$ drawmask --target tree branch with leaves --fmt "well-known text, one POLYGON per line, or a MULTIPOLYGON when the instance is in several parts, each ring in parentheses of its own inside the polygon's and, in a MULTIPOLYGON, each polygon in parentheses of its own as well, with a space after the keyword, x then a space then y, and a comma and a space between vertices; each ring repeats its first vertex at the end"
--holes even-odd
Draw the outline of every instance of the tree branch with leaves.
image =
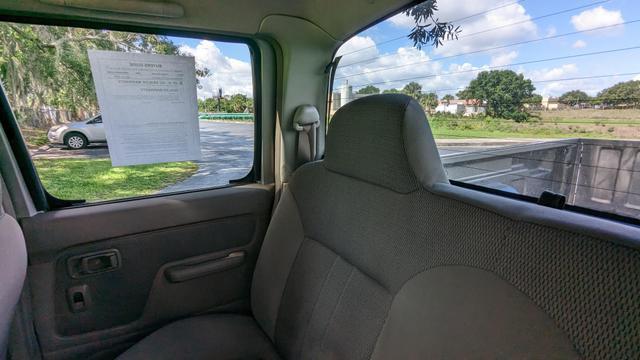
POLYGON ((408 36, 413 42, 415 47, 420 49, 424 46, 430 45, 436 47, 443 45, 443 41, 448 40, 457 40, 461 31, 460 27, 455 25, 451 22, 441 21, 434 15, 438 11, 437 0, 427 0, 402 12, 413 19, 416 24, 408 36))

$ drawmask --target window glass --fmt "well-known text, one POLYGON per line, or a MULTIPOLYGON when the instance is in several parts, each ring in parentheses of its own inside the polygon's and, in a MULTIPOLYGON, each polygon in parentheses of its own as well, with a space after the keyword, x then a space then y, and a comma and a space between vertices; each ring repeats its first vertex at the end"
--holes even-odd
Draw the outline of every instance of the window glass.
POLYGON ((254 136, 254 106, 251 57, 248 45, 198 39, 114 31, 11 23, 0 23, 0 80, 14 112, 40 178, 46 190, 54 196, 65 200, 84 200, 91 202, 215 187, 229 184, 230 180, 242 178, 248 174, 253 166, 254 136), (149 81, 147 88, 134 88, 162 93, 167 102, 158 104, 172 110, 175 103, 185 104, 190 112, 174 114, 172 119, 149 118, 144 109, 154 110, 158 96, 141 94, 125 107, 101 111, 100 105, 103 100, 98 98, 94 84, 95 70, 87 54, 95 50, 117 52, 117 56, 127 53, 136 58, 145 54, 169 55, 158 59, 166 64, 192 56, 183 79, 195 79, 193 86, 188 88, 175 77, 171 79, 155 70, 121 73, 109 68, 120 87, 108 93, 112 98, 132 96, 132 81, 149 81), (127 151, 138 151, 153 159, 141 159, 142 165, 113 166, 115 147, 125 145, 108 140, 107 125, 126 126, 117 130, 124 134, 127 151), (165 151, 168 146, 178 151, 187 144, 178 124, 191 124, 200 159, 192 158, 181 161, 163 161, 168 157, 152 155, 165 151), (106 114, 127 114, 131 119, 124 124, 112 115, 111 120, 106 114), (164 139, 166 146, 152 146, 152 139, 164 139), (180 88, 178 96, 170 92, 180 88), (166 79, 177 86, 166 85, 166 79))
POLYGON ((336 73, 331 103, 331 112, 358 98, 380 93, 403 93, 415 97, 425 109, 445 167, 451 179, 504 191, 538 197, 546 190, 564 195, 568 204, 635 218, 640 217, 640 68, 635 60, 640 54, 637 39, 640 34, 640 3, 618 0, 602 2, 514 1, 480 0, 476 1, 434 0, 417 5, 374 26, 351 38, 339 50, 336 56, 342 56, 336 73), (445 24, 433 26, 435 21, 445 24))

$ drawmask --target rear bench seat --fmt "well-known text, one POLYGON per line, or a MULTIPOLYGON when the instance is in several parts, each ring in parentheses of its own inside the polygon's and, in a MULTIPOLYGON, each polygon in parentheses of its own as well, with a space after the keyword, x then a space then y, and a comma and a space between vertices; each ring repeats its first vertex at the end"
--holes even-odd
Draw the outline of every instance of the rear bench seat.
POLYGON ((207 315, 179 321, 158 330, 123 354, 121 359, 164 358, 280 358, 403 359, 426 358, 640 358, 640 232, 638 228, 456 187, 448 183, 423 111, 415 101, 403 95, 377 95, 355 101, 338 110, 330 126, 325 159, 299 168, 284 191, 266 236, 252 282, 252 316, 230 315, 207 315))

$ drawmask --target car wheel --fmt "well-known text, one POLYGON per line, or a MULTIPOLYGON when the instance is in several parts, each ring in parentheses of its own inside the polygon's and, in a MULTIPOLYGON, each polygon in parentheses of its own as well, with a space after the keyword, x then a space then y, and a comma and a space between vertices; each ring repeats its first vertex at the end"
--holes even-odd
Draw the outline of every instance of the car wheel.
POLYGON ((66 134, 64 142, 67 147, 74 150, 86 148, 88 144, 88 140, 87 139, 83 134, 77 133, 72 133, 67 135, 66 134))

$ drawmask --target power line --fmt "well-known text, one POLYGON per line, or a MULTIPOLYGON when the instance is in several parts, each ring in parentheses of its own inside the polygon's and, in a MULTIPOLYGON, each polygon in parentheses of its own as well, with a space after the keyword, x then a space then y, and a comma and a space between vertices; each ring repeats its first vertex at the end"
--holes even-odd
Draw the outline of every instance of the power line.
MULTIPOLYGON (((472 51, 425 60, 379 69, 352 74, 336 77, 335 80, 343 79, 361 75, 366 75, 379 72, 406 67, 429 62, 443 60, 468 55, 491 51, 525 44, 565 37, 588 32, 603 30, 609 28, 631 24, 640 22, 640 19, 633 20, 616 24, 603 26, 590 29, 577 31, 534 39, 488 48, 481 49, 472 51)), ((374 60, 388 56, 394 56, 398 54, 393 53, 353 63, 338 67, 341 69, 345 67, 374 60)))
POLYGON ((524 2, 526 0, 520 0, 518 1, 513 1, 515 2, 508 3, 492 8, 489 9, 479 13, 474 14, 464 17, 449 21, 447 21, 455 24, 459 24, 463 23, 469 19, 482 15, 513 5, 524 2))
MULTIPOLYGON (((581 57, 605 54, 610 53, 626 51, 640 49, 640 45, 629 47, 621 48, 578 54, 549 58, 540 59, 521 62, 505 65, 483 67, 483 68, 448 72, 437 74, 431 74, 407 78, 375 82, 364 84, 352 85, 353 88, 371 85, 386 84, 390 83, 414 80, 423 79, 434 77, 447 76, 464 73, 479 72, 494 69, 524 65, 544 62, 562 60, 581 57)), ((338 89, 334 87, 334 91, 338 89)))
MULTIPOLYGON (((602 0, 599 1, 576 7, 555 12, 524 20, 487 29, 474 33, 461 35, 459 38, 463 38, 473 36, 491 31, 521 24, 526 22, 539 20, 545 18, 550 17, 561 14, 574 11, 593 6, 603 4, 612 0, 602 0)), ((344 57, 360 51, 375 47, 402 39, 404 39, 408 36, 405 35, 387 40, 376 44, 365 47, 340 55, 340 56, 344 57)), ((350 66, 353 64, 347 64, 346 66, 350 66)))
MULTIPOLYGON (((526 1, 524 0, 519 0, 510 3, 504 4, 500 6, 493 8, 474 14, 461 18, 449 21, 448 22, 452 23, 456 23, 463 22, 471 18, 486 14, 499 9, 516 4, 526 1)), ((406 38, 406 35, 402 35, 404 36, 397 37, 368 46, 345 53, 340 56, 345 56, 365 50, 371 48, 406 38)))
POLYGON ((477 35, 496 30, 508 27, 517 25, 531 21, 536 21, 541 19, 550 17, 574 11, 583 9, 589 7, 604 4, 612 0, 602 0, 599 1, 576 7, 540 16, 531 18, 532 19, 523 20, 512 23, 507 24, 492 28, 479 31, 474 33, 461 35, 459 38, 463 38, 477 35))

